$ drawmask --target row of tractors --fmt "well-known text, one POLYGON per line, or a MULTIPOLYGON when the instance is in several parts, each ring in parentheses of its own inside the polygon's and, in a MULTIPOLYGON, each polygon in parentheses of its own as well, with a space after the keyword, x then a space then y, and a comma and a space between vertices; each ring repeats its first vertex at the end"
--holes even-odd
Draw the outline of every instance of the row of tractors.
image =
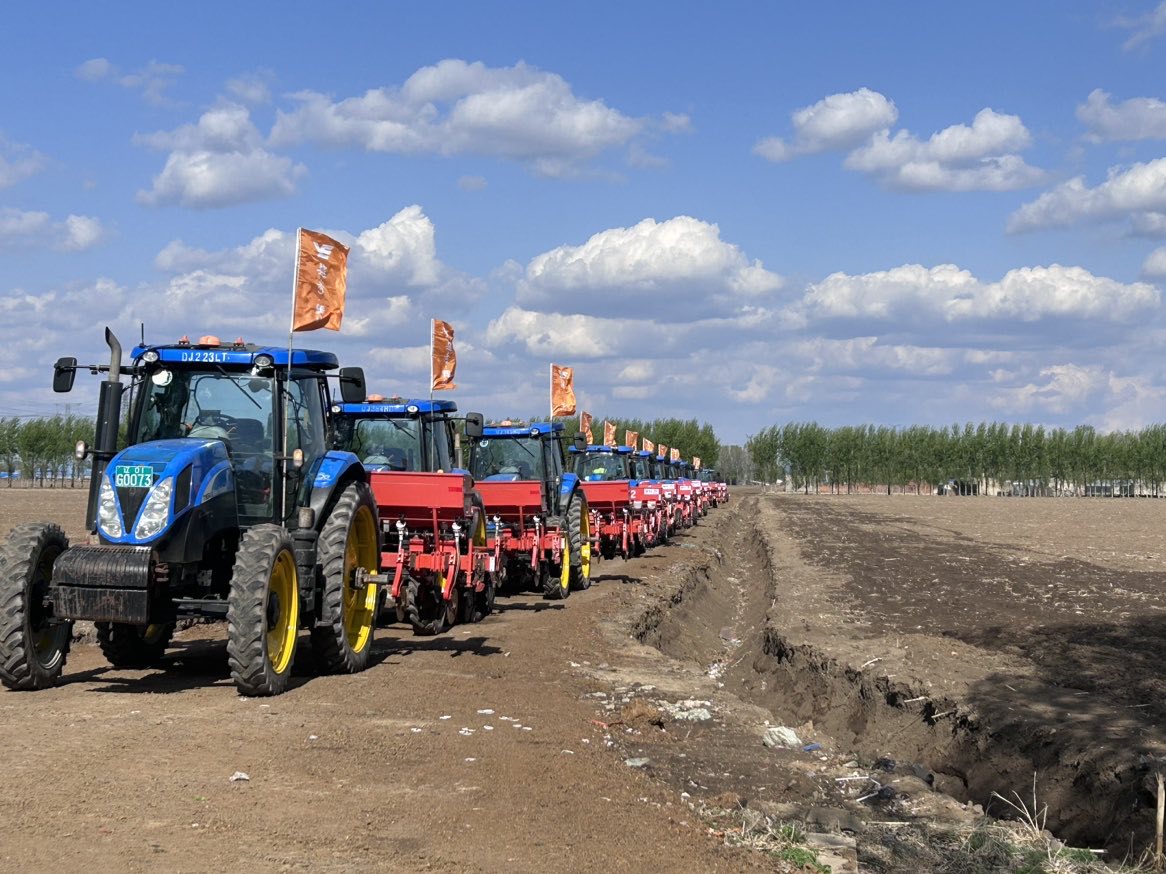
POLYGON ((243 695, 274 695, 286 690, 303 630, 307 629, 314 669, 322 673, 352 673, 368 667, 377 624, 406 621, 417 634, 436 634, 459 622, 476 622, 493 610, 495 596, 533 590, 552 600, 589 587, 594 561, 639 556, 729 498, 716 473, 629 448, 587 445, 581 433, 568 442, 561 422, 487 424, 479 413, 459 417, 453 402, 369 396, 361 368, 341 368, 331 353, 220 342, 216 337, 134 347, 127 367, 117 338, 106 328, 110 363, 85 365, 64 357, 55 365, 54 390, 71 391, 78 369, 101 375, 95 443, 76 446, 79 463, 91 457, 92 473, 86 516, 89 543, 71 546, 59 524, 40 523, 15 527, 0 552, 0 681, 11 690, 52 687, 62 675, 76 619, 93 621, 102 653, 115 668, 146 668, 159 664, 180 621, 225 618, 230 676, 243 695))

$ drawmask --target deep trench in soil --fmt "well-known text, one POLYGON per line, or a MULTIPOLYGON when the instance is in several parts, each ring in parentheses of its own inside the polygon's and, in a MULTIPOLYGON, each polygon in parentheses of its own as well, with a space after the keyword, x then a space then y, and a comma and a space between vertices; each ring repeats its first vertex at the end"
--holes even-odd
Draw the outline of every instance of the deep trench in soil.
POLYGON ((1026 688, 1027 677, 1014 679, 999 695, 1015 694, 1014 704, 986 713, 972 703, 940 698, 918 682, 900 682, 840 661, 820 643, 805 642, 783 619, 783 571, 774 570, 769 539, 748 506, 742 505, 731 541, 723 544, 719 559, 695 567, 683 577, 669 601, 648 609, 634 625, 634 637, 670 657, 695 662, 718 673, 730 693, 771 713, 776 721, 791 726, 811 721, 842 750, 870 763, 886 756, 900 762, 918 763, 934 774, 934 788, 964 802, 980 803, 989 814, 1012 817, 1013 813, 993 795, 1032 799, 1034 773, 1039 776, 1039 804, 1048 806, 1047 828, 1070 845, 1108 850, 1108 858, 1119 860, 1149 845, 1152 838, 1153 772, 1163 761, 1148 755, 1132 756, 1099 738, 1051 725, 1046 714, 1029 708, 1047 691, 1026 688), (736 647, 725 652, 727 639, 736 647))

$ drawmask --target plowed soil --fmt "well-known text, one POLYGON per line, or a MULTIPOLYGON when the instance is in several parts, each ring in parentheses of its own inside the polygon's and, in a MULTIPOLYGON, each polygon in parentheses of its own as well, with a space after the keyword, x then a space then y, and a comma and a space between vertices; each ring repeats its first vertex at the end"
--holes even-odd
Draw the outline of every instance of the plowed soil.
MULTIPOLYGON (((700 817, 710 809, 750 809, 801 822, 809 832, 845 832, 833 869, 932 870, 921 834, 976 817, 996 792, 1032 791, 1033 772, 1053 829, 1070 840, 1120 853, 1144 845, 1152 828, 1151 780, 1166 750, 1163 662, 1166 555, 1159 546, 1166 501, 791 496, 744 492, 668 545, 633 561, 599 563, 596 585, 560 604, 525 595, 501 601, 498 613, 435 638, 416 638, 399 626, 378 630, 373 668, 359 675, 327 678, 299 672, 291 692, 271 700, 242 699, 229 682, 222 629, 212 624, 183 631, 160 671, 112 670, 91 643, 75 643, 61 686, 37 694, 0 691, 0 735, 6 746, 0 781, 0 870, 95 871, 309 870, 313 871, 798 870, 766 855, 726 846, 727 836, 700 817), (760 742, 766 727, 795 728, 799 745, 771 750, 760 742)), ((0 489, 0 530, 33 518, 60 521, 79 539, 83 492, 0 489)))

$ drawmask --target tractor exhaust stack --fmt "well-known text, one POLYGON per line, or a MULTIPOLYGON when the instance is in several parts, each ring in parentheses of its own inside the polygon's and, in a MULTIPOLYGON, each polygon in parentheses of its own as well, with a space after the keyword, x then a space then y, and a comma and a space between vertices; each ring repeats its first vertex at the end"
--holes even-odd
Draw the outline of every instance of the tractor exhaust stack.
POLYGON ((107 326, 104 337, 111 351, 111 356, 107 379, 100 384, 92 467, 86 519, 87 528, 91 532, 96 532, 97 507, 102 478, 109 461, 117 451, 122 395, 124 387, 120 380, 122 348, 120 342, 107 326))

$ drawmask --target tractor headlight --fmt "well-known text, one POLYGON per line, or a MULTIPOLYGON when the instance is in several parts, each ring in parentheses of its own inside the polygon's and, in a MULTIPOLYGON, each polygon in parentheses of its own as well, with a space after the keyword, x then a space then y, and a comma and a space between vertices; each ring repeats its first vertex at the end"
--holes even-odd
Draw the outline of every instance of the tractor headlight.
POLYGON ((174 482, 172 477, 167 477, 156 485, 149 495, 134 532, 135 538, 142 540, 150 538, 163 531, 170 517, 170 501, 174 482))
POLYGON ((111 539, 118 539, 122 537, 124 532, 118 511, 116 499, 114 490, 107 476, 103 476, 99 493, 98 512, 98 525, 104 535, 111 539))

